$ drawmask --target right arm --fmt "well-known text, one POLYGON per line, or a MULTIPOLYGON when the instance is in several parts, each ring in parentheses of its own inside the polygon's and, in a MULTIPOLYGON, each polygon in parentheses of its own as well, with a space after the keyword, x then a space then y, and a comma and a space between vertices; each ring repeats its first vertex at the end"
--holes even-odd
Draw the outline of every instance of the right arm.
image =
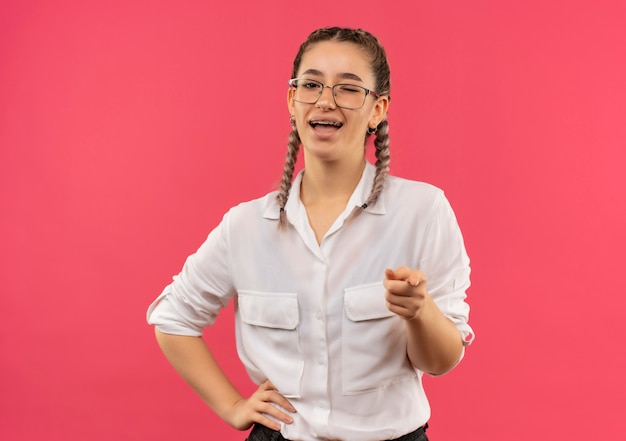
POLYGON ((185 381, 189 384, 210 408, 227 423, 238 430, 248 430, 255 422, 275 430, 280 430, 280 424, 268 417, 268 415, 288 424, 293 421, 291 417, 276 406, 291 412, 296 412, 289 401, 279 393, 269 381, 264 382, 248 399, 244 398, 235 388, 218 364, 210 350, 202 338, 197 337, 166 334, 154 329, 158 344, 168 360, 185 381))

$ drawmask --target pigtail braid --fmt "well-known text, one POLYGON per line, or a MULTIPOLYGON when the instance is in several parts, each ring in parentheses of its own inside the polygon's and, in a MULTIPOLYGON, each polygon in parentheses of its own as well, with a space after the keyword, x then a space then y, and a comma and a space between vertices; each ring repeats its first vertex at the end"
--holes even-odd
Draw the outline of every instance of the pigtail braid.
POLYGON ((297 161, 297 157, 300 147, 301 141, 297 131, 294 127, 289 136, 288 149, 279 190, 276 199, 280 209, 279 227, 286 225, 286 219, 285 206, 287 202, 292 183, 295 165, 297 161))
POLYGON ((368 206, 375 204, 384 186, 385 180, 389 171, 390 156, 389 139, 388 131, 389 127, 388 123, 385 119, 377 126, 376 138, 374 141, 376 160, 376 171, 370 195, 362 207, 364 209, 368 206))

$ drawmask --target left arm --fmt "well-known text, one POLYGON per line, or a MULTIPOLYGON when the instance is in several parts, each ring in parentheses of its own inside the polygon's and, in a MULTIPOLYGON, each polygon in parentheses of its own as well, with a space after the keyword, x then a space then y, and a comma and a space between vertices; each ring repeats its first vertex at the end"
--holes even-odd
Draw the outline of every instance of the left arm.
POLYGON ((387 291, 385 295, 388 309, 405 320, 407 337, 407 354, 410 361, 415 368, 434 375, 445 373, 454 367, 462 355, 463 343, 461 335, 453 323, 439 309, 427 291, 426 276, 420 271, 403 266, 394 270, 386 269, 384 285, 387 291))

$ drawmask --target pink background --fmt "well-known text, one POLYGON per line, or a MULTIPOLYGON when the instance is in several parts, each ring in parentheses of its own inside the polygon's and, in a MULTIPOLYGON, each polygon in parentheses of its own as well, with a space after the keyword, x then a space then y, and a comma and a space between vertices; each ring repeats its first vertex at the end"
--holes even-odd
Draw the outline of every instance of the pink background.
MULTIPOLYGON (((392 70, 393 98, 390 113, 393 174, 430 182, 444 188, 457 213, 472 261, 471 320, 478 337, 462 364, 448 376, 425 380, 434 409, 430 432, 432 440, 563 440, 578 436, 607 440, 623 439, 626 356, 622 343, 626 306, 624 287, 626 232, 626 1, 342 1, 108 1, 4 1, 0 14, 0 440, 243 440, 245 435, 227 427, 183 383, 164 360, 144 319, 146 307, 232 205, 270 192, 280 177, 289 128, 285 86, 297 48, 312 29, 326 25, 360 26, 376 34, 387 48, 392 70)), ((243 391, 252 390, 235 356, 230 308, 206 337, 243 391)))

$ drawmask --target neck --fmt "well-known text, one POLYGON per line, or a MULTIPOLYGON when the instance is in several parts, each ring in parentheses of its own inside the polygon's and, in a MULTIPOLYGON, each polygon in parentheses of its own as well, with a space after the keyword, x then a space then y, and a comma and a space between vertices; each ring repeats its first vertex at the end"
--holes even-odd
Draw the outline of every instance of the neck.
POLYGON ((329 202, 342 202, 346 204, 361 178, 366 162, 363 156, 358 163, 353 163, 347 164, 339 161, 330 163, 324 163, 317 161, 313 161, 306 164, 305 171, 302 180, 300 198, 305 205, 329 202))

